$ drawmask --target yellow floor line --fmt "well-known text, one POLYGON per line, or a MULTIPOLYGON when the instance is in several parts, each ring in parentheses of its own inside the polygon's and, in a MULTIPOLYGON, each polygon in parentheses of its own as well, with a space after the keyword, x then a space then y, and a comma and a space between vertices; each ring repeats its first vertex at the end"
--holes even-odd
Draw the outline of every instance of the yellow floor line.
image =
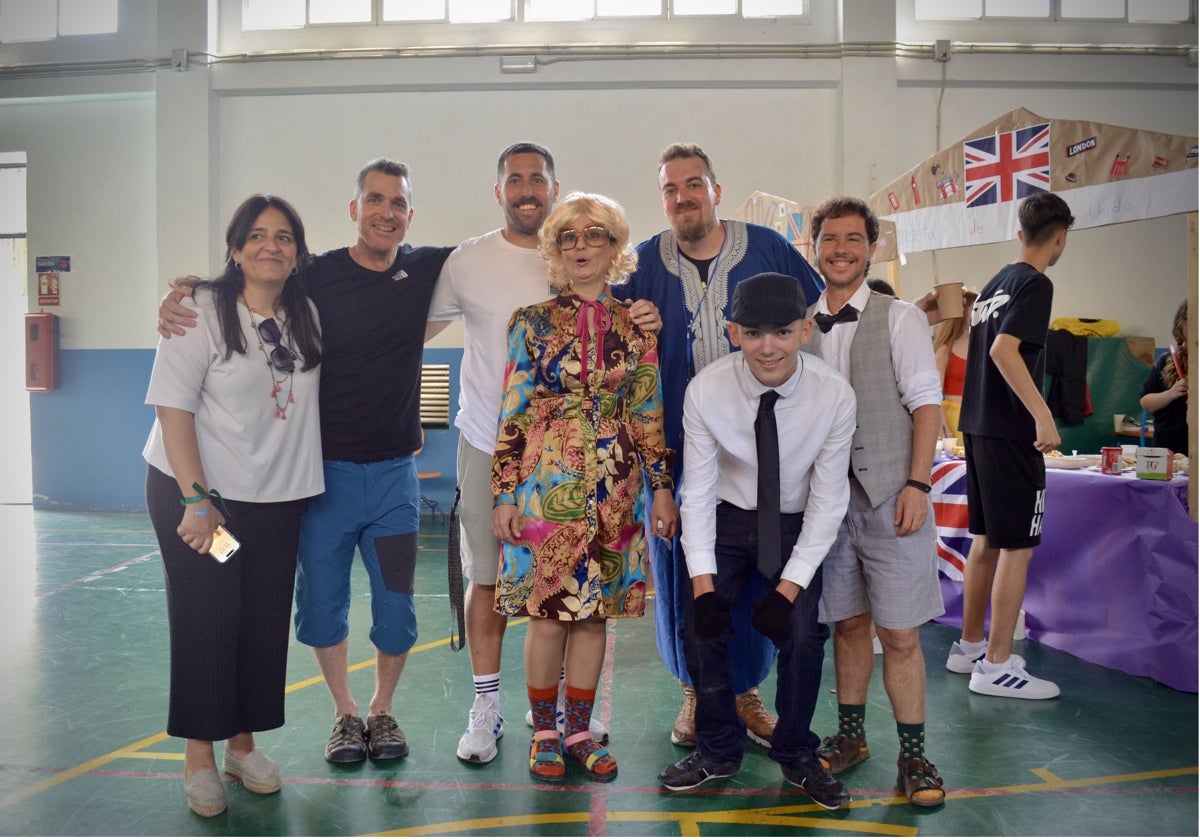
MULTIPOLYGON (((700 826, 706 824, 765 825, 777 827, 836 830, 853 833, 892 836, 916 836, 917 827, 830 817, 803 817, 791 815, 807 812, 825 813, 815 803, 791 806, 775 806, 706 812, 638 811, 619 811, 606 814, 606 822, 676 822, 682 836, 701 836, 700 826)), ((455 821, 379 832, 365 836, 419 836, 476 832, 541 825, 587 823, 591 816, 587 811, 552 814, 528 814, 455 821)), ((1085 787, 1198 774, 1198 767, 1179 768, 1074 780, 1062 779, 1040 768, 1030 771, 1049 780, 1042 783, 996 787, 971 793, 954 793, 947 799, 962 799, 1080 787, 1085 787)), ((907 804, 903 795, 851 801, 850 809, 907 804)))
POLYGON ((143 747, 155 744, 169 737, 166 732, 161 732, 127 746, 71 768, 24 789, 16 791, 0 799, 0 809, 4 808, 57 786, 94 770, 127 753, 135 752, 143 747))
MULTIPOLYGON (((829 817, 794 817, 780 811, 810 810, 822 814, 828 813, 814 804, 790 808, 729 810, 708 812, 680 811, 614 811, 606 814, 606 822, 645 823, 676 822, 682 836, 700 836, 700 825, 752 825, 844 831, 855 834, 873 834, 887 836, 916 836, 916 827, 829 817)), ((589 812, 564 812, 552 814, 534 814, 506 817, 493 817, 449 822, 376 833, 364 836, 422 836, 455 833, 485 833, 499 829, 520 828, 538 825, 560 825, 586 823, 591 819, 589 812)))
MULTIPOLYGON (((800 817, 792 814, 821 810, 817 805, 805 805, 705 812, 614 811, 606 815, 608 822, 677 822, 682 836, 699 836, 701 824, 769 825, 778 827, 811 828, 893 836, 914 836, 918 831, 913 827, 838 818, 800 817)), ((0 798, 0 809, 32 797, 119 759, 143 759, 182 760, 182 753, 140 752, 171 737, 164 731, 70 768, 40 782, 0 798)), ((1197 774, 1200 768, 1189 767, 1070 780, 1065 780, 1043 768, 1031 768, 1030 772, 1043 782, 952 794, 949 799, 961 799, 1079 787, 1085 787, 1197 774)), ((458 821, 382 832, 370 836, 408 836, 485 831, 490 829, 589 822, 589 812, 553 814, 529 814, 458 821)), ((850 809, 905 803, 902 796, 853 801, 850 809)), ((319 675, 290 685, 284 690, 290 693, 324 681, 319 675)), ((418 653, 448 645, 450 637, 411 648, 410 653, 418 653)), ((349 666, 351 671, 363 670, 376 664, 373 658, 349 666)), ((529 619, 518 619, 510 623, 525 623, 529 619)))
MULTIPOLYGON (((158 743, 171 737, 164 731, 146 738, 65 770, 22 790, 15 791, 0 799, 0 809, 34 796, 87 773, 118 759, 141 758, 161 758, 167 760, 179 760, 183 754, 171 753, 140 753, 142 748, 158 743)), ((318 675, 285 687, 286 694, 323 682, 323 677, 318 675)), ((450 644, 450 636, 412 648, 409 653, 419 653, 450 644)), ((375 659, 371 658, 350 666, 348 670, 352 672, 374 666, 375 659)), ((527 623, 527 619, 513 620, 510 624, 527 623)))

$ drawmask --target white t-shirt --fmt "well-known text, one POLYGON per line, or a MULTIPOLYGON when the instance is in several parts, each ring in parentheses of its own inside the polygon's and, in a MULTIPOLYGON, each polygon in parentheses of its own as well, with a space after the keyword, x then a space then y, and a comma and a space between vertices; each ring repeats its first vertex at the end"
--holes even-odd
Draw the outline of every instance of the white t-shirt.
POLYGON ((428 317, 431 322, 465 319, 464 352, 460 375, 459 408, 454 424, 470 445, 485 453, 495 449, 507 351, 507 326, 514 310, 552 298, 546 262, 535 249, 519 247, 506 240, 499 229, 463 242, 447 259, 438 281, 428 317))
MULTIPOLYGON (((183 335, 159 340, 145 404, 180 409, 194 414, 201 461, 208 485, 229 499, 248 502, 274 502, 300 499, 320 494, 324 490, 319 418, 319 367, 302 373, 299 359, 290 384, 294 401, 286 406, 286 420, 275 418, 276 398, 270 395, 277 373, 269 372, 246 308, 239 304, 238 313, 247 343, 246 354, 234 352, 227 361, 212 294, 199 290, 194 299, 198 324, 183 335)), ((163 446, 161 424, 156 420, 142 454, 148 463, 174 477, 163 446)), ((277 402, 284 403, 289 386, 285 380, 277 402)), ((282 315, 275 316, 278 323, 289 341, 282 315)))

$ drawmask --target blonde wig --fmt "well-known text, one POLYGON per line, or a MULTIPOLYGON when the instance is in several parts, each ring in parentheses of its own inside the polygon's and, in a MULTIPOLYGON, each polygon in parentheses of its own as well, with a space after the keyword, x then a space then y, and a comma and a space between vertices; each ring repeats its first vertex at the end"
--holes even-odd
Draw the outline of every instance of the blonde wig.
POLYGON ((605 228, 609 233, 616 252, 607 274, 607 283, 613 284, 622 283, 637 266, 637 255, 629 240, 629 224, 624 211, 618 203, 609 197, 595 193, 573 192, 560 201, 544 222, 539 233, 539 252, 548 262, 548 272, 552 281, 561 286, 567 286, 564 268, 562 252, 557 243, 558 234, 586 218, 593 224, 605 228))

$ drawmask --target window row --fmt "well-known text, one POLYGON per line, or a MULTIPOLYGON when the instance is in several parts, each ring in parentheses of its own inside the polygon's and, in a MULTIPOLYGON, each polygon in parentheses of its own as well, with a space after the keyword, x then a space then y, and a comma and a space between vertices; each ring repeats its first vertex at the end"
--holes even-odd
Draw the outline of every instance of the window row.
POLYGON ((0 42, 45 41, 61 36, 116 33, 118 29, 118 0, 27 0, 0 0, 0 42))
POLYGON ((915 19, 919 21, 979 19, 1078 20, 1126 21, 1133 23, 1177 23, 1190 21, 1193 16, 1193 0, 915 0, 915 19))
POLYGON ((805 14, 805 0, 243 0, 242 30, 296 28, 312 24, 416 22, 579 21, 612 18, 656 18, 725 15, 748 18, 798 16, 805 14))

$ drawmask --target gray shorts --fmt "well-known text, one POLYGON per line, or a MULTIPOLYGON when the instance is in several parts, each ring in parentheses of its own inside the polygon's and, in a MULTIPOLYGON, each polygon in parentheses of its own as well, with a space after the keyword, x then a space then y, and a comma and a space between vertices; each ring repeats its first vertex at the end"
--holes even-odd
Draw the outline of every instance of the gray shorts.
POLYGON ((922 528, 906 536, 897 536, 894 523, 896 495, 874 508, 857 481, 851 479, 851 495, 848 512, 840 527, 836 541, 822 564, 823 590, 820 606, 820 621, 835 622, 870 612, 876 624, 888 629, 899 630, 917 627, 945 612, 937 570, 935 522, 932 507, 922 528))
POLYGON ((474 448, 460 433, 457 454, 457 478, 460 495, 458 511, 463 576, 473 583, 484 586, 496 586, 501 547, 492 534, 491 527, 494 502, 491 486, 493 455, 474 448))

